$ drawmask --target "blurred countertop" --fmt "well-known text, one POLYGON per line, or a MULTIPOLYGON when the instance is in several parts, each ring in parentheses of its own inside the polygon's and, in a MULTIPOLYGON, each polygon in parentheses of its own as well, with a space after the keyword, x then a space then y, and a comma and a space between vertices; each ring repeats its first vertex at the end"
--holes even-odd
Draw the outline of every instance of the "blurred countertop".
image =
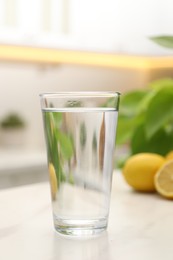
POLYGON ((51 210, 51 203, 48 183, 34 184, 21 187, 8 189, 0 191, 0 203, 1 207, 0 222, 0 259, 35 260, 53 260, 57 259, 62 260, 72 259, 79 260, 127 260, 151 260, 155 259, 160 260, 164 259, 169 260, 173 260, 172 240, 173 220, 172 222, 173 211, 172 202, 161 198, 156 194, 147 194, 134 192, 127 186, 119 172, 115 172, 113 180, 111 202, 108 230, 97 237, 89 238, 84 240, 80 239, 72 239, 60 236, 54 231, 51 210))

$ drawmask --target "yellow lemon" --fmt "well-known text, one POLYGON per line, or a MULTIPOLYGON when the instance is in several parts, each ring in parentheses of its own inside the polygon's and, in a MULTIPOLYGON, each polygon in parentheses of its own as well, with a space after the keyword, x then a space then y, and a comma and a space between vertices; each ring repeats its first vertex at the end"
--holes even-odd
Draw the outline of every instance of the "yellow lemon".
POLYGON ((173 151, 170 151, 165 157, 167 161, 172 160, 173 160, 173 151))
POLYGON ((125 179, 130 186, 139 191, 150 192, 155 190, 154 180, 154 176, 159 168, 162 166, 165 161, 164 157, 160 155, 151 153, 142 153, 132 156, 127 160, 123 169, 123 174, 125 179))
POLYGON ((56 194, 58 189, 57 180, 55 169, 52 163, 49 163, 49 173, 50 181, 51 191, 52 199, 55 200, 56 198, 56 194))
POLYGON ((173 160, 169 160, 171 161, 166 162, 158 171, 155 176, 154 181, 155 179, 155 186, 158 193, 167 198, 172 199, 173 199, 173 160))

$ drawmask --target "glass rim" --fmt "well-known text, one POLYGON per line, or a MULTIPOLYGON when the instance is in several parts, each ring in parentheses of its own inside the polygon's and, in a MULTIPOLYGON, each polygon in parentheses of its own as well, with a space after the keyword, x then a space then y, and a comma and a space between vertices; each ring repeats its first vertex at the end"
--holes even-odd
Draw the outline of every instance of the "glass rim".
POLYGON ((73 96, 80 97, 98 97, 96 98, 103 97, 118 97, 122 94, 120 92, 114 91, 81 91, 67 92, 63 91, 65 92, 47 92, 39 94, 40 98, 50 98, 63 97, 75 97, 73 96))

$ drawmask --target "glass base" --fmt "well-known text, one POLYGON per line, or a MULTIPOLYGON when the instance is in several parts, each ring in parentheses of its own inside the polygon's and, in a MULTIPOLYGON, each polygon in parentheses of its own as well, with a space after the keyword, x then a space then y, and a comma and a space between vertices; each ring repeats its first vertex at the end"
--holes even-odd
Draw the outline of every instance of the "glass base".
POLYGON ((84 220, 64 219, 54 218, 54 226, 56 231, 62 235, 64 235, 76 237, 86 237, 91 236, 98 235, 102 232, 106 230, 107 226, 107 220, 106 218, 90 220, 84 220))

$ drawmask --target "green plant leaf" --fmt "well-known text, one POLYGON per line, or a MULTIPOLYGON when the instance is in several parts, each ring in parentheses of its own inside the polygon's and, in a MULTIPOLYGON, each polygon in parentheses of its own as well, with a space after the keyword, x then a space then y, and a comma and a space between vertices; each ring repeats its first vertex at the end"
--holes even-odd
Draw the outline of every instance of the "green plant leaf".
POLYGON ((173 88, 173 80, 170 78, 166 78, 162 79, 156 80, 150 83, 149 86, 151 89, 158 90, 168 88, 173 88))
POLYGON ((48 162, 53 164, 54 165, 57 178, 58 182, 58 186, 62 178, 62 171, 60 163, 59 155, 59 151, 57 143, 57 139, 55 133, 55 125, 53 113, 48 112, 44 112, 43 116, 44 116, 45 134, 47 146, 48 156, 48 162))
POLYGON ((131 138, 136 127, 143 122, 144 119, 142 115, 140 116, 136 116, 132 118, 128 118, 120 115, 118 119, 118 125, 117 130, 116 143, 118 144, 122 144, 130 141, 131 138))
POLYGON ((173 49, 173 36, 156 36, 154 37, 150 37, 151 40, 156 43, 159 44, 159 45, 164 47, 173 49))
POLYGON ((138 112, 138 108, 140 105, 140 103, 146 96, 148 92, 149 91, 143 90, 135 90, 137 91, 132 91, 127 93, 122 96, 120 104, 120 113, 123 115, 129 116, 133 116, 137 114, 138 112))
POLYGON ((3 119, 1 122, 1 127, 5 129, 12 128, 10 129, 15 128, 21 128, 25 127, 25 123, 22 117, 18 114, 14 112, 7 114, 3 119))
POLYGON ((173 87, 173 80, 171 78, 167 78, 165 79, 161 79, 154 81, 149 84, 150 92, 149 90, 147 94, 140 102, 140 104, 138 108, 139 113, 146 111, 146 109, 148 106, 150 102, 157 93, 162 89, 168 89, 168 91, 172 91, 173 87))
POLYGON ((146 119, 145 126, 147 138, 151 138, 156 132, 171 120, 172 122, 173 118, 173 89, 169 89, 171 90, 169 91, 165 89, 162 89, 152 98, 148 106, 146 113, 146 119))
POLYGON ((60 152, 61 152, 64 159, 70 159, 73 154, 73 144, 71 139, 70 136, 66 135, 63 133, 59 131, 56 132, 58 141, 60 145, 60 152))
POLYGON ((60 112, 56 113, 58 112, 52 112, 53 120, 54 120, 54 124, 56 128, 60 128, 60 127, 62 123, 62 113, 60 112))
POLYGON ((145 152, 157 153, 162 155, 166 155, 170 150, 173 150, 173 132, 168 133, 164 128, 160 129, 149 141, 146 135, 145 129, 145 125, 143 124, 137 127, 135 131, 132 138, 131 143, 131 148, 132 154, 135 154, 145 152))
POLYGON ((155 96, 156 92, 155 90, 151 90, 140 102, 138 108, 138 113, 146 113, 147 108, 150 102, 154 96, 155 96))

